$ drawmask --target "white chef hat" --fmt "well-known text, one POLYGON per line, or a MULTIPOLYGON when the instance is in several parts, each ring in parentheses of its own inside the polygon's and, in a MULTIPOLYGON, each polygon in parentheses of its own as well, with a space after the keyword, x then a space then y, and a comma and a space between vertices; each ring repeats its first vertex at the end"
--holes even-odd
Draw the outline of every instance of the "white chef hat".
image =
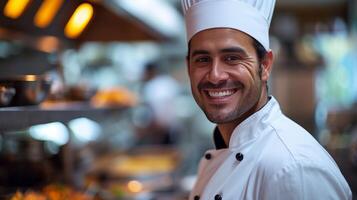
POLYGON ((187 39, 188 41, 197 33, 203 30, 214 28, 231 28, 239 30, 249 35, 254 38, 263 45, 266 50, 269 50, 269 28, 275 4, 275 0, 181 0, 186 23, 187 39))

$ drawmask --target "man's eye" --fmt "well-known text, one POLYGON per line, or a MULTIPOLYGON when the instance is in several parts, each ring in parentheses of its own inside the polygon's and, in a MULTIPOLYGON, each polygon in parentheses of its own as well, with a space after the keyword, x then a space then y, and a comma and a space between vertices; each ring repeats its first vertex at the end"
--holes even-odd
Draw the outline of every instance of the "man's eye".
POLYGON ((197 58, 193 61, 201 63, 204 62, 209 62, 210 60, 210 58, 208 57, 199 57, 197 58))
POLYGON ((238 61, 242 59, 238 56, 227 56, 223 59, 226 61, 230 62, 234 61, 238 61))

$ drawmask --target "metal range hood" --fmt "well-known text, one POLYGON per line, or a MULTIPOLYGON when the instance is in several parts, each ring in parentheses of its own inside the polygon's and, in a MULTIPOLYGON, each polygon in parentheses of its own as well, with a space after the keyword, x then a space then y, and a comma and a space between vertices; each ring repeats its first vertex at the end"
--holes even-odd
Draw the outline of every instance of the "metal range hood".
POLYGON ((103 1, 64 0, 58 12, 49 26, 45 28, 40 28, 34 25, 33 18, 44 0, 32 0, 23 13, 18 19, 12 19, 5 16, 3 11, 7 1, 0 1, 0 39, 16 39, 17 36, 22 35, 34 37, 53 36, 71 44, 80 44, 87 41, 99 41, 103 42, 114 41, 165 41, 176 40, 184 36, 183 20, 181 15, 174 6, 167 1, 163 0, 143 0, 139 1, 127 0, 101 0, 103 1), (70 17, 76 8, 83 2, 88 2, 94 7, 94 16, 80 36, 75 39, 70 39, 65 36, 64 32, 64 28, 70 17))

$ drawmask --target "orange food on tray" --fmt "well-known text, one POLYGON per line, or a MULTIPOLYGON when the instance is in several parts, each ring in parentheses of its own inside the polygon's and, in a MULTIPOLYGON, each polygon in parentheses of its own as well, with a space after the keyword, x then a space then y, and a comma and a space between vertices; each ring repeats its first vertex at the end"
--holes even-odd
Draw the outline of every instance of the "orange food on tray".
POLYGON ((28 191, 24 194, 18 191, 13 195, 15 196, 12 196, 10 200, 47 200, 47 198, 43 195, 42 194, 31 191, 28 191))
POLYGON ((26 191, 25 193, 17 192, 9 199, 12 200, 89 200, 93 199, 93 198, 81 192, 76 191, 68 186, 60 185, 52 184, 54 185, 49 185, 43 188, 42 191, 37 192, 33 191, 26 191))
POLYGON ((137 99, 136 95, 132 92, 125 88, 117 87, 113 88, 99 90, 91 99, 91 104, 95 107, 107 107, 126 106, 133 106, 137 104, 137 99))

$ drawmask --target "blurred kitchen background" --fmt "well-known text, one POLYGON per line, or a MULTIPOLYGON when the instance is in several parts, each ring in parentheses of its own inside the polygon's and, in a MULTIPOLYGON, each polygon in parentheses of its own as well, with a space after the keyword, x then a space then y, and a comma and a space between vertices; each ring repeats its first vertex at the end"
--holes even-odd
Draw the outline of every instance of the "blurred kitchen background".
MULTIPOLYGON (((213 148, 212 135, 214 125, 210 123, 196 105, 191 95, 185 62, 187 50, 184 23, 179 0, 0 0, 0 199, 21 199, 28 196, 37 199, 126 199, 159 200, 163 199, 178 200, 185 199, 194 182, 198 163, 206 149, 213 148)), ((333 156, 350 185, 353 193, 357 195, 357 0, 278 0, 271 26, 271 45, 276 57, 269 90, 279 101, 284 112, 310 132, 333 156)))

